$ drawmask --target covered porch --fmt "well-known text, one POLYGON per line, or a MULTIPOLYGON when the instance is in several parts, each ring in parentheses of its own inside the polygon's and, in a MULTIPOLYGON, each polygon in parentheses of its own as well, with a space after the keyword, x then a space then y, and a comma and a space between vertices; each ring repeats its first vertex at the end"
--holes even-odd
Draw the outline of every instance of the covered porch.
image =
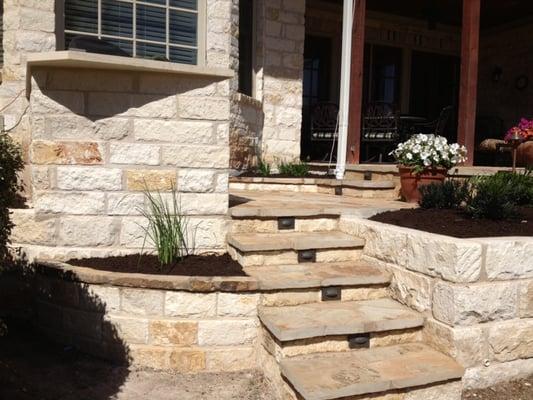
POLYGON ((503 139, 506 131, 517 123, 521 117, 531 118, 532 93, 529 85, 532 23, 533 3, 519 0, 510 2, 504 6, 495 1, 466 0, 426 2, 415 0, 399 3, 379 0, 329 1, 309 0, 306 6, 306 29, 304 59, 302 133, 301 138, 301 158, 306 161, 337 163, 337 169, 345 170, 344 157, 348 166, 370 163, 386 163, 391 161, 387 154, 395 144, 418 132, 437 133, 468 147, 468 166, 509 166, 511 161, 510 152, 504 146, 495 151, 487 151, 479 145, 486 139, 503 139), (366 117, 377 103, 386 105, 392 124, 390 137, 369 137, 366 117), (330 135, 316 135, 316 114, 322 114, 321 105, 332 108, 339 107, 339 118, 329 125, 330 135))

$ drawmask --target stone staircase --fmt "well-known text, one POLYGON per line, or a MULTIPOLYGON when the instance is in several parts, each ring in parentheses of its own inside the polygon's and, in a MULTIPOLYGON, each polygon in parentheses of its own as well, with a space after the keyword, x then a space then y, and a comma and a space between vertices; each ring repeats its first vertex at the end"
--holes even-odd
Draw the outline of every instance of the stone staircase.
POLYGON ((465 370, 453 360, 423 343, 424 316, 390 298, 388 288, 391 278, 389 272, 360 260, 365 240, 341 232, 338 227, 339 214, 324 215, 310 213, 308 208, 300 210, 272 210, 265 209, 245 215, 235 213, 228 243, 230 254, 243 265, 247 273, 257 279, 259 287, 262 291, 259 313, 261 324, 261 339, 259 345, 259 364, 275 388, 279 399, 327 400, 331 399, 418 400, 460 400, 460 380, 465 370))

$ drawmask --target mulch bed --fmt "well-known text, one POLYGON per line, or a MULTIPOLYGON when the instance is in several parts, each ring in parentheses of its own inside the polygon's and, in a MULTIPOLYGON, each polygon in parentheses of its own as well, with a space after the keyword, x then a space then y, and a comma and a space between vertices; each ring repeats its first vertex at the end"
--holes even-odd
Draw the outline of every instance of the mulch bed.
POLYGON ((304 178, 327 179, 334 179, 335 177, 334 175, 328 174, 308 173, 302 176, 297 176, 286 174, 273 174, 266 176, 264 176, 255 171, 247 171, 235 177, 239 178, 240 177, 266 178, 304 178))
POLYGON ((147 274, 161 275, 182 276, 247 276, 240 264, 234 260, 227 254, 222 255, 212 254, 205 255, 194 255, 188 256, 178 263, 161 267, 159 260, 155 255, 131 255, 100 258, 72 259, 66 262, 67 263, 74 266, 87 267, 102 271, 115 272, 147 274))
POLYGON ((472 219, 458 211, 454 210, 434 209, 406 209, 381 213, 370 218, 371 220, 408 228, 439 234, 463 238, 510 236, 533 236, 533 208, 529 207, 520 208, 520 217, 516 219, 506 220, 472 219))

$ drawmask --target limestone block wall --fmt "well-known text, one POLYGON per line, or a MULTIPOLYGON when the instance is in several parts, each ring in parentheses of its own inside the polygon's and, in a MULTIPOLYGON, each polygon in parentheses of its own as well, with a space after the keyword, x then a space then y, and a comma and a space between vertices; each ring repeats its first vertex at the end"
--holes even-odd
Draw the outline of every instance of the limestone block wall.
MULTIPOLYGON (((31 210, 17 210, 13 216, 17 227, 13 234, 15 245, 32 245, 33 255, 63 258, 81 256, 139 252, 145 234, 139 225, 147 224, 138 211, 146 204, 142 192, 145 186, 152 190, 168 191, 174 185, 180 194, 182 212, 189 216, 190 241, 197 252, 225 250, 225 235, 227 227, 230 106, 235 80, 214 78, 138 72, 50 68, 32 69, 31 94, 28 102, 24 94, 25 59, 28 52, 54 51, 55 47, 55 14, 52 0, 38 1, 6 1, 4 18, 6 29, 4 40, 6 55, 4 66, 4 79, 0 88, 0 103, 9 102, 20 88, 22 94, 6 113, 6 119, 16 121, 22 115, 18 129, 26 150, 28 170, 25 182, 31 206, 31 210)), ((206 66, 236 69, 237 44, 231 22, 236 11, 233 0, 207 0, 206 66)))
POLYGON ((261 141, 263 121, 263 117, 262 102, 242 94, 238 93, 233 96, 232 103, 232 117, 230 128, 230 167, 234 169, 245 170, 257 165, 258 160, 261 156, 261 141))
MULTIPOLYGON (((204 282, 204 288, 193 292, 171 288, 171 279, 141 279, 132 274, 114 274, 128 286, 114 285, 108 274, 95 271, 74 273, 43 267, 36 275, 35 316, 32 320, 43 334, 64 345, 74 346, 85 352, 129 366, 189 373, 247 370, 256 368, 256 343, 258 339, 259 323, 257 316, 258 293, 240 292, 218 292, 207 289, 211 282, 204 282)), ((226 282, 226 289, 232 285, 226 282)))
POLYGON ((278 159, 285 160, 292 160, 300 156, 300 141, 302 117, 303 75, 303 58, 305 35, 305 0, 265 0, 262 2, 264 9, 264 31, 263 44, 264 48, 263 63, 263 80, 262 85, 263 97, 264 125, 262 139, 262 153, 265 161, 274 162, 278 159))
POLYGON ((464 383, 466 388, 486 387, 501 382, 530 375, 533 371, 533 239, 524 237, 473 239, 458 239, 380 223, 351 216, 342 216, 339 227, 344 231, 366 239, 364 257, 369 261, 388 268, 393 274, 391 293, 397 300, 426 315, 427 319, 424 331, 425 340, 439 350, 453 357, 466 368, 464 383))

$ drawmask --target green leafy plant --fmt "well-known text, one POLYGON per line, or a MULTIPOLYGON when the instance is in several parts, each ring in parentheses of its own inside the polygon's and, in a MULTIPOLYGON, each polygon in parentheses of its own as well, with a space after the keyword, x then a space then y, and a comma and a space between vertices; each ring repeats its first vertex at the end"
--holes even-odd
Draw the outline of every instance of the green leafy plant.
POLYGON ((419 203, 422 208, 429 209, 458 209, 467 198, 469 193, 469 185, 466 181, 462 181, 454 179, 450 179, 440 183, 434 183, 420 187, 421 199, 419 203))
POLYGON ((465 211, 473 217, 478 218, 502 219, 515 217, 518 213, 518 206, 533 206, 533 173, 529 169, 522 173, 499 172, 490 176, 479 176, 471 179, 471 183, 472 189, 466 203, 465 211))
POLYGON ((18 192, 22 190, 22 186, 18 179, 18 173, 23 169, 24 164, 20 147, 6 134, 0 134, 0 269, 2 264, 9 256, 8 246, 9 242, 9 238, 13 225, 10 219, 9 207, 11 206, 17 197, 18 192))
POLYGON ((257 167, 257 171, 261 176, 266 177, 270 176, 271 174, 271 167, 269 163, 262 161, 264 160, 259 160, 257 167))
POLYGON ((170 266, 174 265, 182 260, 191 253, 191 249, 188 243, 187 233, 189 220, 181 211, 181 206, 179 196, 175 187, 173 186, 170 194, 164 195, 158 191, 153 193, 148 190, 144 192, 147 203, 147 209, 139 209, 141 213, 148 221, 147 226, 140 225, 145 233, 145 237, 143 245, 143 251, 148 239, 152 242, 156 249, 158 258, 160 262, 161 270, 166 266, 170 266))
POLYGON ((297 177, 302 177, 306 176, 309 172, 310 168, 307 163, 302 161, 292 162, 283 162, 283 161, 278 164, 278 169, 280 174, 285 175, 297 177))

